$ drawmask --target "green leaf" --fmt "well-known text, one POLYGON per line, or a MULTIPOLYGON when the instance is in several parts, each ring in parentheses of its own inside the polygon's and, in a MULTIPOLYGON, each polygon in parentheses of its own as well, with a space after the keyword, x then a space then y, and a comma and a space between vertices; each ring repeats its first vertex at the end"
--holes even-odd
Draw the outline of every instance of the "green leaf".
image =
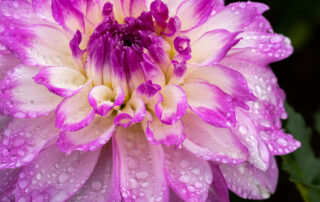
POLYGON ((315 114, 314 116, 315 122, 315 128, 320 135, 320 107, 315 114))
POLYGON ((285 125, 287 132, 293 134, 295 138, 299 140, 302 144, 301 148, 289 155, 282 157, 283 161, 282 168, 287 171, 290 175, 290 180, 294 182, 304 200, 308 202, 320 202, 320 158, 317 158, 314 153, 310 144, 312 133, 311 129, 307 127, 305 122, 302 116, 294 111, 294 109, 288 105, 286 105, 286 109, 289 117, 285 125))

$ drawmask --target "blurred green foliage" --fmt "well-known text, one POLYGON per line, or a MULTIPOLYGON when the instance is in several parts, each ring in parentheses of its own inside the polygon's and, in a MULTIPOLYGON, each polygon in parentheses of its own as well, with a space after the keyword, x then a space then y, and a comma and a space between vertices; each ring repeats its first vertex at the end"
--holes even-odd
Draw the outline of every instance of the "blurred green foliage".
MULTIPOLYGON (((286 104, 286 109, 288 113, 289 119, 285 122, 285 127, 288 132, 295 135, 293 136, 302 143, 302 147, 293 153, 282 157, 283 160, 282 167, 285 170, 290 174, 290 180, 295 183, 303 198, 307 202, 320 202, 320 158, 316 157, 310 144, 312 136, 312 132, 311 128, 307 127, 302 115, 296 113, 292 107, 286 104)), ((315 115, 317 123, 320 124, 320 113, 318 113, 315 115)))

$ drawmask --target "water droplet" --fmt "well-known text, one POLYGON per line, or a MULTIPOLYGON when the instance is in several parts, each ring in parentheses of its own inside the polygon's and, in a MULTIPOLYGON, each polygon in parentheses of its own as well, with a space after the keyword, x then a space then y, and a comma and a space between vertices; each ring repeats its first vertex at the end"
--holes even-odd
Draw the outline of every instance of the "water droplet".
POLYGON ((96 181, 91 183, 91 188, 95 191, 97 191, 101 189, 102 185, 100 181, 96 181))
POLYGON ((277 141, 277 143, 283 146, 287 146, 288 144, 288 142, 283 138, 278 138, 277 141))
POLYGON ((190 181, 190 177, 186 175, 183 175, 179 177, 179 181, 183 183, 188 183, 190 181))
POLYGON ((139 171, 141 172, 136 173, 136 177, 139 179, 144 179, 148 177, 148 172, 144 171, 139 171))
POLYGON ((249 129, 245 126, 241 125, 239 128, 240 133, 245 135, 246 133, 247 135, 248 130, 249 129))
POLYGON ((58 181, 61 183, 63 183, 67 181, 70 177, 70 175, 64 172, 62 173, 58 176, 58 181))
POLYGON ((193 173, 197 175, 201 174, 200 173, 200 169, 196 168, 192 170, 193 173))
POLYGON ((19 186, 21 189, 25 189, 27 187, 28 183, 28 181, 26 180, 22 180, 19 182, 19 186))

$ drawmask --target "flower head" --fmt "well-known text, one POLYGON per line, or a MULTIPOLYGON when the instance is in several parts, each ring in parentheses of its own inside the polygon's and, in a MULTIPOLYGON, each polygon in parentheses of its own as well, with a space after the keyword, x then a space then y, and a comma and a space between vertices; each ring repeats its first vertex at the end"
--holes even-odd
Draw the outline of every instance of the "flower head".
POLYGON ((266 198, 275 190, 278 172, 274 156, 290 153, 299 147, 300 143, 281 130, 281 119, 287 118, 283 105, 285 96, 268 64, 287 57, 293 52, 289 39, 273 32, 271 26, 261 14, 269 8, 262 3, 246 2, 233 3, 225 6, 223 0, 91 0, 47 0, 17 1, 1 0, 0 5, 0 63, 1 71, 0 96, 0 110, 5 116, 0 117, 0 176, 4 178, 0 184, 0 194, 3 200, 30 201, 167 201, 179 198, 188 201, 228 201, 228 189, 245 198, 258 199, 266 198))

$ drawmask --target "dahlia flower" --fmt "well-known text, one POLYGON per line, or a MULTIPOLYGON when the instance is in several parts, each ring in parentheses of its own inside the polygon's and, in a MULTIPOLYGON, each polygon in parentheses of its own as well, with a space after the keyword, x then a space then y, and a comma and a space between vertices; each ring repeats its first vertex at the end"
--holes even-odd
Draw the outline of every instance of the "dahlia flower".
POLYGON ((246 199, 267 199, 276 189, 278 171, 274 156, 287 154, 297 149, 301 144, 281 129, 281 120, 287 117, 284 107, 285 93, 279 88, 276 78, 268 64, 287 57, 293 52, 289 39, 273 32, 271 26, 261 14, 269 8, 262 3, 242 2, 224 5, 224 0, 0 0, 0 96, 1 123, 0 132, 0 201, 127 201, 229 201, 228 189, 246 199))

